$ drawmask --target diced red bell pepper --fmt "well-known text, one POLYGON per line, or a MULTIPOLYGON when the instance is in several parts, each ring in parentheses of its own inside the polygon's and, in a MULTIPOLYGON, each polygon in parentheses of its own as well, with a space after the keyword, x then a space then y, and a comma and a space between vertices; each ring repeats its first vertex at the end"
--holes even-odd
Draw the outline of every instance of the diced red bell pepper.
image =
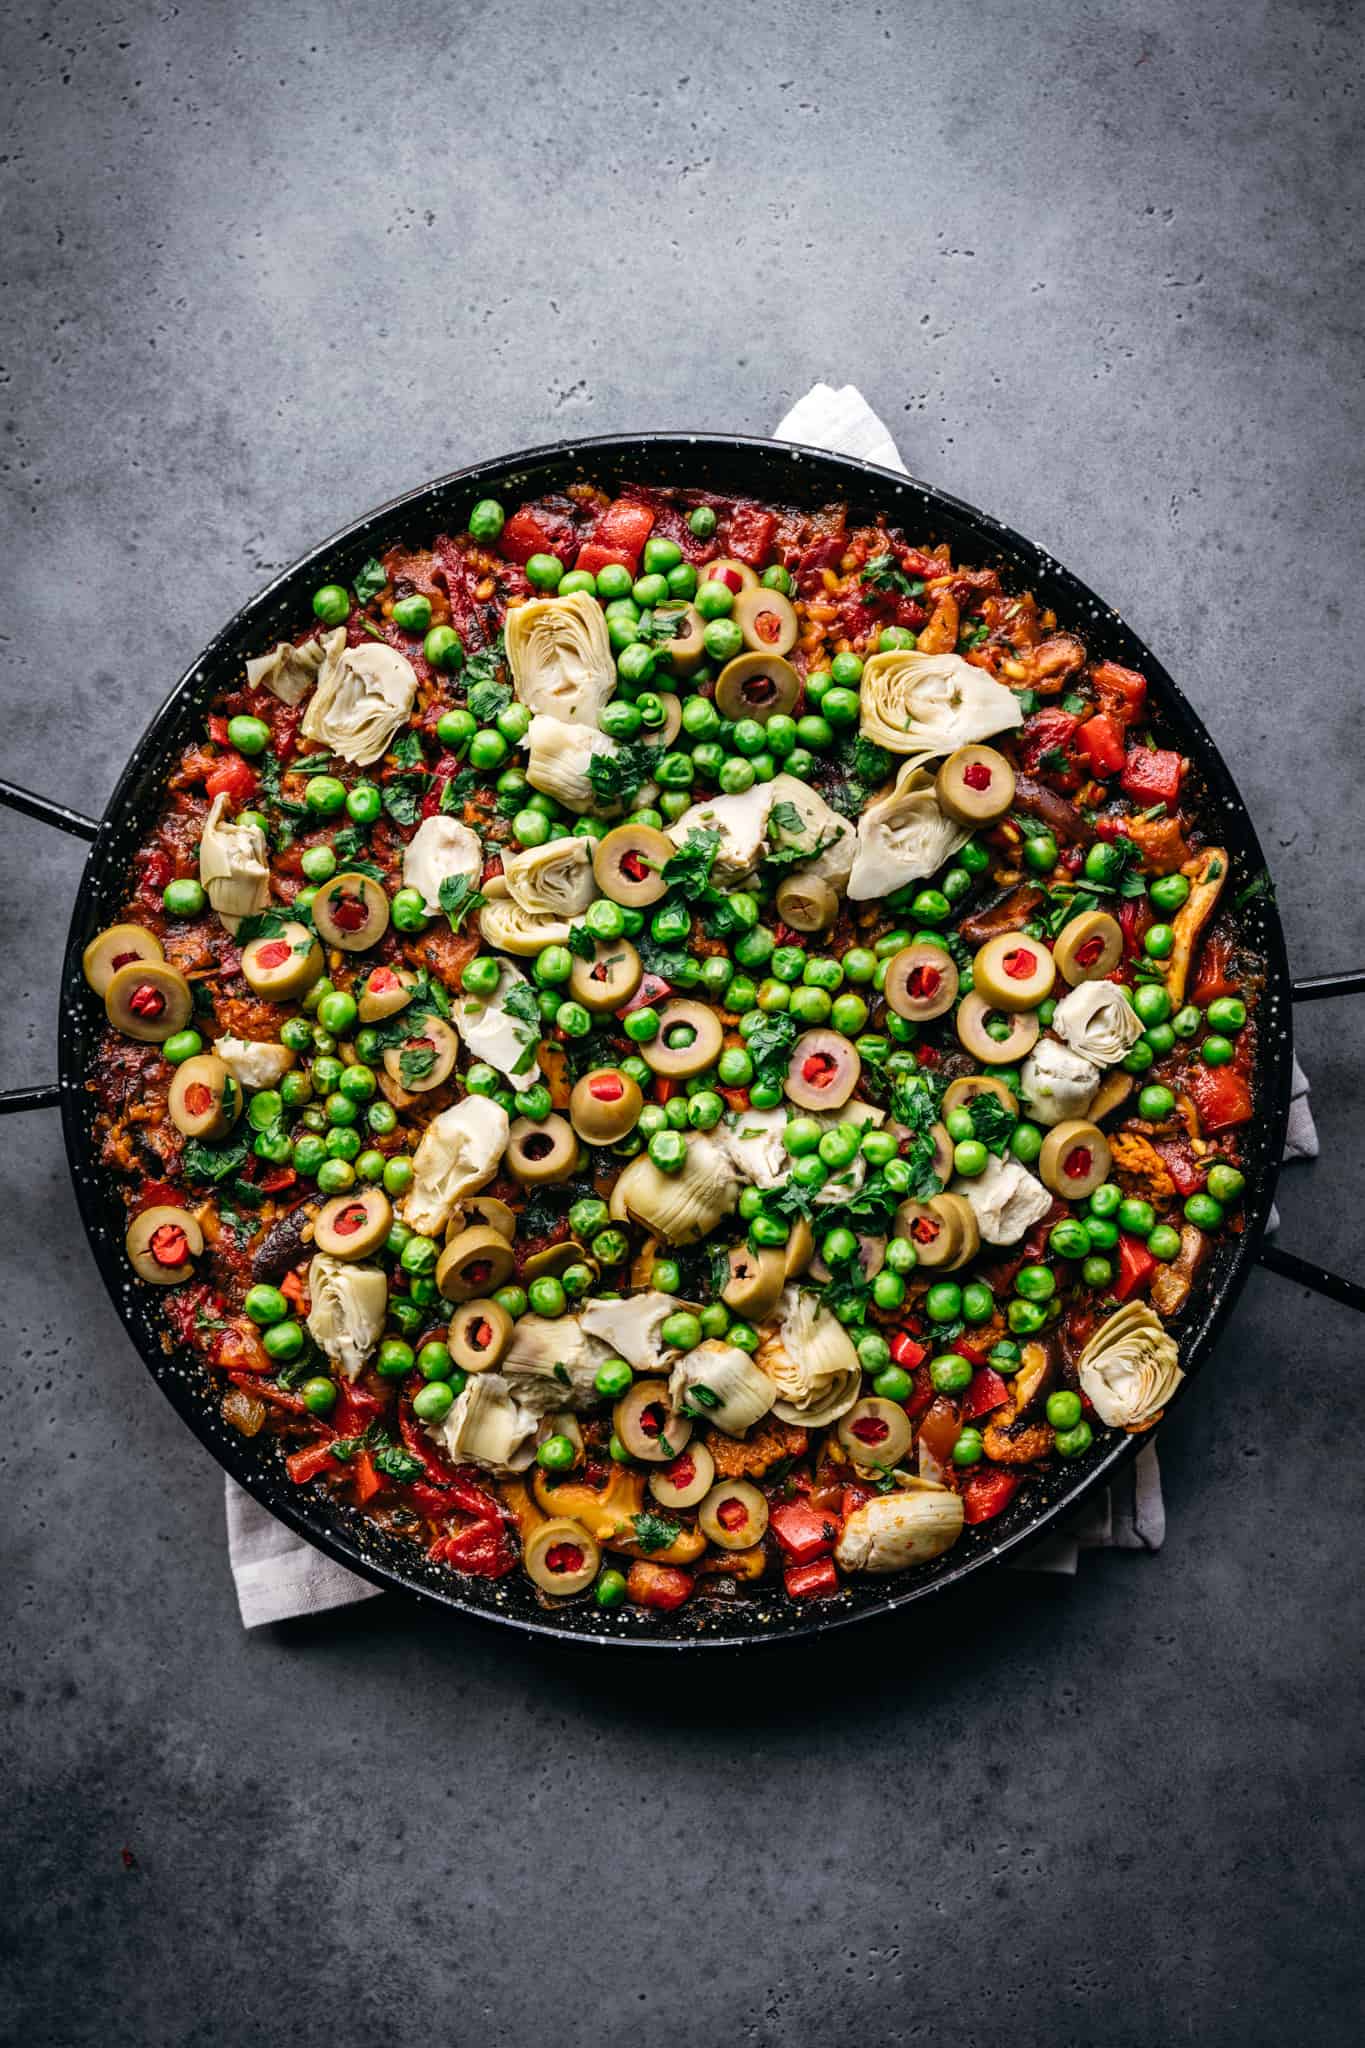
POLYGON ((875 1490, 857 1483, 849 1483, 842 1488, 841 1505, 841 1514, 845 1520, 860 1507, 876 1497, 875 1490))
POLYGON ((661 1106, 666 1106, 677 1092, 680 1084, 674 1078, 661 1076, 656 1078, 654 1085, 654 1093, 656 1102, 661 1106))
POLYGON ((1221 1131, 1248 1121, 1253 1113, 1252 1095, 1247 1080, 1232 1067, 1211 1068, 1201 1065, 1194 1068, 1189 1081, 1189 1091, 1198 1112, 1202 1129, 1207 1132, 1221 1131))
POLYGON ((298 1177, 294 1168, 285 1166, 275 1166, 262 1173, 258 1184, 263 1192, 268 1193, 278 1192, 293 1185, 298 1177))
POLYGON ((432 1544, 429 1556, 473 1576, 499 1579, 514 1568, 516 1560, 505 1525, 499 1521, 475 1521, 432 1544))
POLYGON ((436 815, 440 812, 447 783, 460 773, 464 764, 456 754, 446 752, 440 756, 432 772, 432 780, 421 801, 421 815, 423 820, 436 815))
POLYGON ((824 1557, 809 1563, 788 1565, 784 1573, 784 1582, 788 1596, 794 1600, 827 1597, 839 1592, 839 1580, 832 1558, 824 1557))
POLYGON ((623 566, 635 577, 638 573, 637 558, 623 548, 609 546, 589 539, 579 548, 573 568, 596 576, 606 566, 623 566))
POLYGON ((646 973, 633 997, 617 1009, 617 1016, 623 1018, 635 1010, 662 1001, 673 992, 671 986, 661 975, 646 973))
POLYGON ((769 1525, 785 1556, 799 1566, 831 1553, 838 1534, 838 1524, 829 1514, 823 1514, 803 1501, 782 1502, 771 1510, 769 1525))
POLYGON ((1119 772, 1125 765, 1125 749, 1122 728, 1106 714, 1099 713, 1089 719, 1076 730, 1076 743, 1084 754, 1094 775, 1103 777, 1119 772))
POLYGON ((968 1421, 1004 1405, 1010 1398, 1009 1390, 1004 1380, 991 1367, 982 1367, 974 1375, 962 1398, 961 1405, 961 1417, 968 1421))
POLYGON ((776 515, 757 506, 741 503, 731 513, 728 525, 728 548, 731 555, 754 568, 763 567, 771 550, 776 526, 776 515))
POLYGON ((225 755, 216 764, 205 780, 205 791, 211 799, 225 794, 235 806, 245 803, 255 792, 258 778, 245 759, 239 754, 233 752, 225 755))
POLYGON ((1156 1140, 1155 1146, 1178 1194, 1184 1198, 1202 1188, 1205 1175, 1204 1169, 1184 1140, 1156 1140))
POLYGON ((557 519, 527 507, 522 507, 507 520, 497 544, 500 552, 508 560, 523 566, 532 555, 543 552, 557 554, 563 559, 574 541, 574 531, 569 521, 557 519))
POLYGON ((1146 679, 1140 673, 1113 662, 1104 661, 1095 665, 1091 672, 1101 711, 1125 726, 1135 724, 1141 717, 1144 709, 1147 687, 1146 679))
POLYGON ((1148 1285, 1157 1262, 1141 1240, 1123 1233, 1118 1240, 1118 1274, 1112 1286, 1116 1300, 1123 1301, 1148 1285))
POLYGON ((962 1494, 965 1523, 972 1524, 984 1522, 997 1516, 1007 1507, 1022 1483, 1020 1476, 1008 1471, 983 1469, 971 1473, 963 1483, 962 1494))
POLYGON ((890 1349, 893 1360, 907 1370, 914 1371, 928 1356, 928 1347, 918 1341, 907 1332, 900 1332, 891 1342, 890 1349))
POLYGON ((286 1466, 291 1480, 296 1484, 306 1484, 327 1469, 340 1470, 339 1466, 332 1456, 331 1446, 334 1439, 329 1435, 325 1440, 289 1455, 286 1459, 286 1466))
POLYGON ((912 1392, 903 1405, 908 1417, 913 1421, 928 1409, 936 1396, 928 1366, 922 1363, 914 1372, 912 1392))
POLYGON ((1135 802, 1145 806, 1161 802, 1170 806, 1178 802, 1181 782, 1182 758, 1176 751, 1136 746, 1129 746, 1126 753, 1120 784, 1123 793, 1135 802))
POLYGON ((691 1575, 675 1567, 661 1565, 645 1560, 636 1560, 631 1564, 627 1576, 627 1595, 634 1604, 663 1611, 673 1611, 685 1603, 692 1593, 694 1582, 691 1575))
POLYGON ((737 1114, 744 1114, 751 1106, 748 1088, 734 1088, 720 1087, 718 1091, 722 1096, 731 1112, 737 1114))
POLYGON ((207 728, 210 739, 218 746, 225 748, 229 745, 228 722, 224 716, 212 713, 207 720, 207 728))
POLYGON ((1194 984, 1190 991, 1190 1002, 1205 1008, 1211 1000, 1236 993, 1236 984, 1230 977, 1233 953, 1233 942, 1219 934, 1214 934, 1205 941, 1200 956, 1194 984))

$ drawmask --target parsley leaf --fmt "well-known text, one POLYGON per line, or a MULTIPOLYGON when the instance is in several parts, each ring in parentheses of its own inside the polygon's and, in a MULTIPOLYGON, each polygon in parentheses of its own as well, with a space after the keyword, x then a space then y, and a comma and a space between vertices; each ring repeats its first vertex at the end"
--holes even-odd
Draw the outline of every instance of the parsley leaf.
POLYGON ((628 801, 651 776, 657 755, 655 750, 636 742, 615 742, 611 751, 595 752, 588 763, 587 776, 594 794, 602 804, 628 801))
POLYGON ((681 1524, 672 1517, 654 1510, 645 1510, 636 1514, 633 1520, 633 1532, 635 1540, 646 1553, 669 1547, 681 1533, 681 1524))
POLYGON ((1039 767, 1043 772, 1064 775, 1069 774, 1075 765, 1069 753, 1063 747, 1055 746, 1044 750, 1039 759, 1039 767))
POLYGON ((753 1084, 768 1087, 781 1086, 787 1074, 791 1051, 798 1034, 796 1020, 784 1012, 765 1013, 745 1045, 754 1064, 753 1084))
POLYGON ((966 1105, 970 1116, 975 1137, 997 1156, 1003 1156, 1016 1127, 1017 1120, 997 1095, 984 1091, 971 1097, 966 1105))
POLYGON ((501 630, 491 644, 468 657, 463 670, 463 679, 467 691, 477 688, 488 681, 500 681, 505 663, 505 637, 501 630))
POLYGON ((1276 900, 1274 887, 1268 871, 1263 869, 1241 890, 1234 900, 1234 908, 1240 909, 1256 899, 1263 897, 1272 903, 1276 900))
POLYGON ((871 604, 877 591, 890 592, 913 598, 922 595, 926 586, 921 579, 908 577, 899 567, 893 555, 889 552, 869 560, 860 573, 859 582, 870 588, 864 593, 863 602, 871 604))
POLYGON ((825 1285, 822 1296, 823 1305, 846 1326, 863 1326, 867 1319, 867 1311, 871 1297, 870 1287, 855 1265, 842 1277, 825 1285))
POLYGON ((432 1072, 436 1064, 437 1055, 434 1045, 423 1043, 408 1046, 404 1044, 399 1057, 400 1081, 404 1088, 411 1089, 415 1083, 426 1079, 432 1072))
POLYGON ((513 694, 511 686, 494 676, 476 681, 467 693, 466 702, 469 712, 483 725, 491 724, 511 703, 513 694))
POLYGON ((195 1138, 187 1139, 181 1158, 182 1169, 187 1179, 202 1185, 217 1184, 236 1174, 247 1160, 248 1140, 243 1137, 226 1146, 211 1146, 195 1138))
POLYGON ((373 1461, 377 1470, 398 1483, 411 1483, 424 1477, 425 1468, 420 1460, 401 1446, 386 1443, 375 1451, 373 1461))
MULTIPOLYGON (((466 800, 476 786, 478 779, 477 771, 471 768, 465 768, 449 779, 440 778, 440 795, 439 808, 442 813, 448 815, 462 809, 466 800)), ((519 806, 521 794, 515 793, 512 800, 519 806)))
POLYGON ((386 588, 388 579, 381 563, 372 556, 363 565, 355 580, 353 588, 357 602, 362 608, 386 588))
POLYGON ((233 940, 239 950, 261 937, 278 937, 284 933, 290 923, 312 927, 311 913, 306 909, 300 912, 294 905, 286 906, 271 906, 261 913, 242 918, 233 940))
POLYGON ((464 873, 444 877, 438 889, 440 908, 446 913, 452 932, 459 932, 462 924, 468 916, 482 906, 486 899, 471 878, 464 873))
POLYGON ((717 830, 690 828, 684 846, 667 860, 662 870, 662 878, 670 888, 676 888, 687 896, 697 896, 709 886, 710 874, 722 836, 717 830))
POLYGON ((403 775, 395 777, 384 785, 382 792, 383 809, 396 824, 405 827, 415 825, 420 817, 423 791, 420 778, 403 775))
POLYGON ((582 960, 592 962, 596 959, 597 943, 593 935, 586 925, 581 923, 571 924, 566 946, 572 955, 582 960))
POLYGON ((416 730, 409 725, 396 739, 390 751, 401 768, 412 770, 425 768, 425 759, 420 736, 416 730))

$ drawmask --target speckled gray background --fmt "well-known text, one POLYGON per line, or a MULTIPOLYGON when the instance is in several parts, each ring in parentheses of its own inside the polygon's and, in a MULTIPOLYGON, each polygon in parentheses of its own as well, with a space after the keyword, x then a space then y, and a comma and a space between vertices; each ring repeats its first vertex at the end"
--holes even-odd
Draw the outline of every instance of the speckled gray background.
MULTIPOLYGON (((764 431, 817 376, 858 382, 898 435, 909 466, 1033 534, 1129 615, 1198 702, 1258 817, 1301 973, 1365 961, 1359 850, 1362 447, 1358 15, 1348 6, 983 0, 907 6, 148 5, 4 10, 4 772, 97 812, 137 731, 202 642, 276 567, 365 506, 462 461, 562 435, 661 425, 764 431)), ((1160 1558, 1092 1557, 1074 1585, 1009 1577, 822 1652, 666 1668, 530 1648, 387 1597, 347 1615, 243 1638, 224 1559, 220 1476, 145 1379, 84 1251, 51 1113, 3 1127, 8 1269, 0 1418, 7 1707, 4 1926, 14 1965, 2 2031, 29 2044, 658 2043, 1245 2044, 1358 2040, 1360 1477, 1333 1418, 1355 1415, 1361 1334, 1348 1313, 1257 1275, 1203 1384, 1162 1439, 1172 1533, 1160 1558)), ((56 964, 81 850, 1 818, 8 997, 0 1013, 4 1081, 51 1075, 56 964)), ((1328 1156, 1283 1183, 1284 1241, 1360 1272, 1361 1010, 1333 1004, 1301 1017, 1328 1156)))

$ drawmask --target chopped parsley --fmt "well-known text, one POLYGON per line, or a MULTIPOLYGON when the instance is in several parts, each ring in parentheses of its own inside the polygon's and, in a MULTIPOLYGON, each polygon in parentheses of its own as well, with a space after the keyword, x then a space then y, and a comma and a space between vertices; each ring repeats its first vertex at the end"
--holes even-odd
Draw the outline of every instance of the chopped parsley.
POLYGON ((976 1139, 997 1156, 1004 1156, 1018 1121, 995 1093, 984 1091, 971 1097, 966 1105, 976 1139))
POLYGON ((792 1048, 798 1035, 796 1020, 784 1012, 764 1013, 745 1044, 754 1065, 753 1085, 768 1087, 781 1086, 787 1074, 792 1048))
POLYGON ((475 682, 468 690, 466 700, 468 711, 483 725, 489 725, 512 703, 512 688, 495 675, 475 682))
POLYGON ((387 587, 388 577, 382 565, 375 557, 370 557, 363 565, 355 580, 353 588, 357 604, 363 608, 387 587))
POLYGON ((245 1164, 248 1153, 248 1140, 242 1137, 227 1145, 211 1146, 195 1138, 187 1139, 181 1155, 181 1166, 186 1178, 196 1183, 212 1185, 226 1181, 245 1164))
POLYGON ((648 1553, 669 1547, 681 1533, 681 1524, 672 1517, 654 1510, 645 1510, 636 1514, 633 1520, 633 1531, 635 1540, 643 1551, 648 1553))
POLYGON ((452 931, 458 933, 465 919, 484 904, 486 898, 467 874, 448 875, 441 883, 438 891, 441 910, 446 914, 452 931))
POLYGON ((891 553, 887 552, 868 561, 860 573, 859 582, 866 587, 863 594, 863 603, 873 603, 877 592, 894 593, 916 599, 924 593, 926 586, 921 579, 908 577, 899 566, 891 553))
POLYGON ((643 783, 650 779, 657 756, 655 750, 637 742, 614 742, 610 752, 595 752, 588 763, 587 774, 594 795, 603 804, 630 801, 643 783))
POLYGON ((383 808, 393 822, 403 827, 416 825, 420 817, 426 776, 398 775, 386 783, 382 790, 383 808))
POLYGON ((408 770, 425 768, 425 759, 420 736, 414 727, 408 726, 396 739, 391 750, 393 757, 400 767, 408 770))
POLYGON ((670 888, 676 888, 687 896, 698 896, 709 887, 711 870, 723 836, 718 831, 694 828, 689 829, 685 844, 664 864, 662 878, 670 888))

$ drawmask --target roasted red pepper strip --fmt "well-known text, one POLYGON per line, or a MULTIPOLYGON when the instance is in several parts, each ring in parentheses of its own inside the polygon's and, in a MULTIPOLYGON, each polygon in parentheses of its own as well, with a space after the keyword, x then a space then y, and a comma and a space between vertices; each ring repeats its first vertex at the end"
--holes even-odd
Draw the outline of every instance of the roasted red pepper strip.
POLYGON ((809 1563, 788 1565, 784 1573, 784 1582, 788 1596, 793 1599, 804 1599, 826 1597, 839 1592, 839 1580, 832 1558, 827 1556, 809 1563))
POLYGON ((536 553, 554 553, 564 559, 574 542, 574 531, 570 522, 543 511, 524 506, 507 519, 498 543, 498 551, 508 560, 522 566, 536 553))
POLYGON ((339 1466, 333 1457, 331 1447, 335 1437, 329 1435, 326 1439, 286 1457, 286 1467, 292 1481, 296 1484, 306 1484, 327 1469, 340 1470, 339 1466))
POLYGON ((1020 1476, 1007 1471, 982 1469, 970 1474, 962 1486, 964 1520, 969 1524, 981 1523, 997 1516, 1007 1507, 1022 1483, 1020 1476))
POLYGON ((664 1611, 672 1611, 684 1604, 693 1591, 694 1582, 691 1575, 677 1568, 653 1563, 645 1560, 637 1560, 631 1564, 627 1576, 627 1594, 632 1604, 664 1611))
POLYGON ((752 567, 759 568, 764 564, 771 549, 776 523, 775 515, 754 505, 739 504, 731 514, 728 525, 728 548, 732 556, 752 567))
POLYGON ((804 1565, 831 1552, 838 1535, 838 1522, 831 1516, 820 1512, 804 1501, 780 1503, 771 1510, 769 1526, 784 1555, 797 1565, 804 1565))
POLYGON ((1001 1406, 1011 1398, 1005 1381, 991 1367, 982 1367, 974 1375, 962 1398, 961 1413, 964 1420, 971 1420, 1001 1406))
POLYGON ((1123 1302, 1149 1283, 1157 1262, 1139 1238, 1121 1234, 1118 1244, 1118 1272, 1113 1285, 1115 1298, 1123 1302))
POLYGON ((242 756, 234 752, 224 755, 205 779, 205 789, 210 799, 225 794, 235 807, 244 803, 256 792, 257 776, 242 756))
POLYGON ((1200 1065, 1190 1075, 1189 1092, 1196 1105, 1202 1128, 1206 1131, 1221 1131, 1248 1121, 1253 1113, 1252 1095, 1246 1080, 1232 1067, 1211 1068, 1200 1065))
POLYGON ((505 1526, 502 1522, 480 1522, 471 1523, 450 1535, 436 1540, 428 1554, 435 1559, 473 1576, 496 1578, 504 1576, 515 1567, 517 1560, 505 1526))
POLYGON ((1076 744, 1083 752, 1094 774, 1098 776, 1108 776, 1119 772, 1125 765, 1125 747, 1122 729, 1106 714, 1100 713, 1085 722, 1076 732, 1076 744))
POLYGON ((1120 784, 1123 793, 1139 804, 1147 806, 1162 802, 1171 807, 1178 802, 1181 782, 1182 757, 1175 751, 1130 746, 1126 752, 1120 784))

